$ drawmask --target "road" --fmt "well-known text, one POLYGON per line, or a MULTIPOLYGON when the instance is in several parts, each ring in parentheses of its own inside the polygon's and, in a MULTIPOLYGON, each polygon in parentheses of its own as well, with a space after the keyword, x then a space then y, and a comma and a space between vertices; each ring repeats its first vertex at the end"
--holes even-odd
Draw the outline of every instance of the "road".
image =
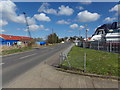
POLYGON ((53 46, 48 46, 36 49, 34 49, 31 51, 18 54, 11 55, 7 56, 3 56, 2 59, 2 79, 3 79, 2 81, 3 87, 12 81, 12 80, 17 79, 17 77, 21 75, 27 71, 31 69, 42 62, 43 61, 47 59, 49 59, 49 57, 53 55, 63 49, 68 47, 69 45, 70 47, 70 43, 63 43, 65 44, 60 44, 53 46))

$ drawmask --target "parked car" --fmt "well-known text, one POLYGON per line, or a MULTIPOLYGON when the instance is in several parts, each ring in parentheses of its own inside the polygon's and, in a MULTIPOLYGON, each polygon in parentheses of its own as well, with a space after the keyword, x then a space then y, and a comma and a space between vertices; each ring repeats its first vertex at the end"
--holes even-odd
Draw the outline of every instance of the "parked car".
POLYGON ((61 43, 65 43, 63 40, 61 43))

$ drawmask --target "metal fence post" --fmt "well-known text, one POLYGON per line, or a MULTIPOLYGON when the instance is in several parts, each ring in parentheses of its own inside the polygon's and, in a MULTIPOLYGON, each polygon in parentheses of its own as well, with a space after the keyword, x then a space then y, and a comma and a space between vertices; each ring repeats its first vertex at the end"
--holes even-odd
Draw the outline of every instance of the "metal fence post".
POLYGON ((91 42, 90 44, 90 50, 91 48, 91 42))
MULTIPOLYGON (((120 43, 115 41, 94 41, 89 43, 89 47, 87 48, 98 50, 110 52, 116 52, 116 53, 120 52, 120 43)), ((86 42, 83 43, 83 47, 84 49, 86 45, 87 46, 86 44, 85 46, 86 42)))
POLYGON ((83 48, 85 48, 85 42, 83 42, 83 48))
POLYGON ((107 43, 107 52, 109 52, 109 43, 107 43))
POLYGON ((66 57, 67 63, 68 61, 69 68, 71 68, 71 65, 68 59, 68 57, 66 57))
POLYGON ((60 53, 59 60, 59 64, 61 64, 63 56, 62 57, 62 53, 60 53))
POLYGON ((98 42, 98 51, 99 49, 99 40, 98 42))
POLYGON ((112 43, 110 41, 110 52, 112 52, 112 43))
POLYGON ((84 72, 86 72, 86 51, 84 54, 84 72))

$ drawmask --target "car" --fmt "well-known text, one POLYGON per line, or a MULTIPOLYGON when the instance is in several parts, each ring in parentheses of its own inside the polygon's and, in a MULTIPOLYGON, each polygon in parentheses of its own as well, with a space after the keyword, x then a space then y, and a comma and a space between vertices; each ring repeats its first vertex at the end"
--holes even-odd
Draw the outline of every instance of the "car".
POLYGON ((65 43, 63 40, 61 43, 65 43))

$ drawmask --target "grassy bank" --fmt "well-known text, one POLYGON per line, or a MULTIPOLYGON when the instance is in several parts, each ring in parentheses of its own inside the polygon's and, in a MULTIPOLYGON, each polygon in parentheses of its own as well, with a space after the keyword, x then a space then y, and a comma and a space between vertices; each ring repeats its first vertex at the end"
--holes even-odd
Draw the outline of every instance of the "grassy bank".
POLYGON ((2 55, 12 54, 15 53, 22 52, 30 50, 32 50, 32 47, 22 47, 24 48, 15 49, 2 51, 2 55))
MULTIPOLYGON (((115 76, 120 76, 120 74, 118 75, 118 67, 120 70, 120 66, 118 66, 118 55, 120 54, 106 52, 89 49, 86 49, 74 46, 70 52, 69 52, 68 56, 68 60, 70 63, 70 64, 72 67, 77 69, 84 70, 84 55, 85 51, 87 54, 87 58, 86 71, 88 73, 90 73, 102 75, 115 76)), ((64 66, 69 66, 66 60, 61 64, 64 66)))

